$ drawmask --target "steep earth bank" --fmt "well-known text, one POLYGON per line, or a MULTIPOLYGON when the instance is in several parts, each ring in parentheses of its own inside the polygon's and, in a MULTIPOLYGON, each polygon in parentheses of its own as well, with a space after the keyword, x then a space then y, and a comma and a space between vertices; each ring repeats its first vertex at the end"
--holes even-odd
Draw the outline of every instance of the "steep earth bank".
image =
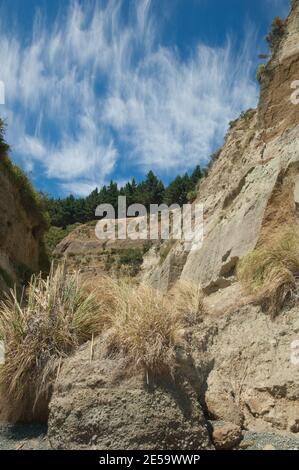
POLYGON ((30 184, 20 170, 11 163, 6 155, 0 155, 0 211, 1 215, 0 234, 0 289, 11 287, 16 282, 23 282, 27 280, 31 273, 39 271, 47 261, 43 249, 43 237, 46 226, 46 221, 40 209, 36 206, 35 193, 31 189, 30 184))

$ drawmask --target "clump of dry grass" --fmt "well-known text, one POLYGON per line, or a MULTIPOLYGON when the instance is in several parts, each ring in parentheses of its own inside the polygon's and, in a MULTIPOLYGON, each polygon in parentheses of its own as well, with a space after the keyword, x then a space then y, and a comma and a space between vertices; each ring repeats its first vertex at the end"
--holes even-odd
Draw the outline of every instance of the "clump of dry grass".
POLYGON ((186 324, 191 326, 198 324, 206 313, 203 301, 203 295, 202 291, 198 286, 191 282, 179 280, 171 289, 168 294, 169 300, 173 307, 182 317, 186 323, 186 324))
POLYGON ((5 363, 0 370, 0 383, 2 399, 6 404, 8 417, 12 420, 30 419, 34 416, 43 419, 47 414, 47 406, 51 391, 61 359, 73 352, 79 345, 101 330, 102 322, 94 294, 86 292, 78 274, 67 276, 63 265, 54 270, 53 267, 46 281, 40 276, 33 276, 29 285, 24 299, 18 300, 16 292, 12 290, 5 300, 1 303, 0 312, 0 337, 5 343, 5 363))
POLYGON ((106 320, 106 326, 109 330, 108 341, 110 351, 120 351, 127 360, 131 367, 136 369, 141 368, 152 375, 159 375, 172 373, 176 365, 176 348, 183 345, 184 328, 199 321, 199 316, 202 311, 202 299, 198 290, 187 284, 179 283, 168 295, 144 285, 136 286, 120 281, 106 280, 106 292, 115 299, 114 308, 109 310, 106 320), (110 289, 107 285, 110 283, 110 289))
POLYGON ((179 342, 179 332, 183 329, 184 325, 182 318, 171 306, 166 296, 146 286, 133 287, 120 281, 114 288, 117 292, 117 302, 115 308, 108 313, 106 326, 109 330, 107 347, 111 352, 115 351, 119 352, 126 358, 129 368, 138 369, 143 368, 148 373, 157 375, 171 371, 175 363, 175 350, 179 342))
POLYGON ((6 362, 0 370, 0 381, 1 391, 10 412, 9 418, 16 420, 40 417, 46 420, 48 412, 47 408, 53 385, 60 369, 61 360, 76 350, 78 346, 91 338, 102 333, 102 341, 106 341, 104 351, 110 355, 116 353, 124 358, 127 365, 127 374, 133 369, 143 370, 149 375, 159 376, 165 374, 172 374, 177 364, 177 348, 184 344, 184 328, 198 322, 202 311, 201 293, 190 284, 178 283, 167 295, 146 286, 105 276, 91 280, 85 286, 78 274, 66 275, 64 266, 59 266, 55 272, 52 267, 49 277, 44 281, 41 276, 33 276, 27 291, 26 299, 19 301, 14 290, 0 306, 0 337, 4 340, 6 352, 6 362))
POLYGON ((298 294, 299 264, 299 229, 296 227, 285 227, 276 231, 263 240, 262 244, 240 261, 237 268, 237 274, 239 279, 249 294, 253 295, 272 316, 276 315, 287 301, 295 300, 298 294))

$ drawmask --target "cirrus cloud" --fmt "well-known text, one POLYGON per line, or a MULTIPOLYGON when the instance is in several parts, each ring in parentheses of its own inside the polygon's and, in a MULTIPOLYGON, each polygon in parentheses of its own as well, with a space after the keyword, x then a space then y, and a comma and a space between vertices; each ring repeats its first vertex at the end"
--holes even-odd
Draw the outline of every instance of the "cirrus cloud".
POLYGON ((5 112, 9 126, 9 139, 13 144, 13 150, 16 160, 34 173, 36 167, 42 168, 43 178, 58 182, 61 191, 85 194, 93 187, 101 185, 125 166, 130 169, 130 173, 156 170, 162 176, 175 171, 185 171, 200 163, 204 164, 217 143, 221 141, 229 122, 243 110, 256 104, 258 89, 252 78, 252 55, 255 50, 255 32, 249 28, 243 44, 237 48, 229 37, 222 48, 213 48, 200 43, 189 57, 182 59, 176 48, 164 47, 159 40, 159 21, 152 12, 150 0, 132 1, 129 20, 125 21, 122 13, 123 1, 111 0, 101 7, 98 2, 84 3, 72 2, 65 13, 65 19, 61 15, 50 27, 38 14, 29 43, 24 42, 21 37, 6 30, 3 18, 0 24, 0 78, 6 85, 6 104, 5 112))

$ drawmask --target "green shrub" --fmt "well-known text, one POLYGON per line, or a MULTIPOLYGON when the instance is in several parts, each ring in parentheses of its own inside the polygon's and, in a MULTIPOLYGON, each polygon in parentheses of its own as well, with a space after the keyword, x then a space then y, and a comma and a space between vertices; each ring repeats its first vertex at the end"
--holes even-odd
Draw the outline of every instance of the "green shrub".
POLYGON ((272 53, 275 53, 279 46, 284 35, 286 30, 286 26, 284 21, 279 17, 275 17, 272 23, 271 30, 267 36, 266 38, 269 48, 272 53))
POLYGON ((143 253, 144 252, 139 249, 129 248, 131 249, 122 250, 119 257, 118 263, 119 267, 126 265, 129 269, 130 275, 134 276, 137 275, 140 270, 141 266, 143 262, 143 253))
POLYGON ((250 108, 247 110, 242 112, 240 116, 240 119, 245 120, 247 122, 249 122, 254 116, 257 110, 250 108))
POLYGON ((206 170, 206 174, 207 176, 211 169, 214 164, 218 159, 219 158, 222 151, 222 147, 221 147, 213 153, 210 157, 206 170))
POLYGON ((113 254, 112 253, 108 253, 108 254, 106 258, 105 265, 105 269, 108 273, 109 272, 115 262, 115 258, 113 254))
POLYGON ((255 109, 249 108, 251 109, 241 112, 240 116, 236 119, 232 121, 230 121, 229 126, 229 128, 230 130, 234 128, 240 121, 240 120, 244 120, 247 122, 249 122, 253 117, 256 112, 255 109))
POLYGON ((53 256, 53 252, 59 243, 70 233, 77 227, 81 224, 72 224, 74 225, 70 225, 65 228, 63 228, 52 226, 50 228, 45 235, 45 242, 46 250, 50 258, 54 257, 53 256))

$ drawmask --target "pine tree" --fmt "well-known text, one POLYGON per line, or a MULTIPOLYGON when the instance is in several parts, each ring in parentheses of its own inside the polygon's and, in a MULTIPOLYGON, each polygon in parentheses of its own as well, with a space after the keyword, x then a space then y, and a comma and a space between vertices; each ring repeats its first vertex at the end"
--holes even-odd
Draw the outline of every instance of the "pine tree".
POLYGON ((139 200, 138 202, 144 205, 148 210, 151 204, 156 204, 160 205, 163 202, 165 190, 163 183, 158 179, 151 170, 147 175, 145 181, 140 184, 138 188, 138 194, 139 200))
POLYGON ((190 190, 190 177, 186 174, 182 177, 178 176, 170 183, 165 192, 164 202, 168 205, 177 204, 182 205, 187 203, 187 194, 190 190))

